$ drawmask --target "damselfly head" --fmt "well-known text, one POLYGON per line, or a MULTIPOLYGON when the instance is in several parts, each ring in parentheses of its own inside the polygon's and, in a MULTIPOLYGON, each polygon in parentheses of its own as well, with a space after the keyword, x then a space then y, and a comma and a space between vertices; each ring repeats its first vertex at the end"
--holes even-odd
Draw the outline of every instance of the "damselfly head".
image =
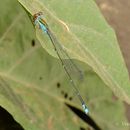
POLYGON ((39 12, 33 15, 33 22, 35 22, 39 16, 40 17, 44 15, 43 14, 42 12, 39 12))
POLYGON ((48 26, 45 20, 44 19, 43 13, 41 12, 39 12, 33 15, 33 22, 35 26, 38 25, 39 27, 40 30, 41 28, 41 24, 45 26, 47 29, 48 27, 48 26), (40 26, 39 24, 40 22, 40 26))

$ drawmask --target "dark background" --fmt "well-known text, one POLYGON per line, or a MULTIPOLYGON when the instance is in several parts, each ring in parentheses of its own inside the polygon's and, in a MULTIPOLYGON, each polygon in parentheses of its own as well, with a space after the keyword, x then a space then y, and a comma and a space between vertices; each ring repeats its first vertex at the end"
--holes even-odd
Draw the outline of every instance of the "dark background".
MULTIPOLYGON (((108 23, 109 24, 113 27, 116 33, 119 45, 123 55, 129 74, 129 78, 130 76, 130 0, 96 0, 96 2, 99 7, 101 11, 108 23)), ((124 104, 126 108, 126 115, 128 119, 129 123, 130 121, 130 105, 129 105, 124 102, 124 104)))

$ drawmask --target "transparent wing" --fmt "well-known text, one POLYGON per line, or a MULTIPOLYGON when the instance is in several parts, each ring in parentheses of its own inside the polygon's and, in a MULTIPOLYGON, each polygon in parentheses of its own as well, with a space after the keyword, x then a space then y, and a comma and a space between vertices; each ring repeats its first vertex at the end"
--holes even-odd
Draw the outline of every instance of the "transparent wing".
POLYGON ((54 49, 55 49, 58 56, 62 63, 63 67, 65 67, 67 70, 72 80, 76 82, 76 84, 81 81, 83 80, 84 74, 83 76, 83 71, 77 66, 78 65, 74 63, 74 60, 70 58, 68 54, 65 50, 64 48, 58 41, 50 30, 48 28, 48 32, 47 32, 49 37, 50 37, 51 42, 53 43, 54 49))
POLYGON ((66 72, 69 77, 74 89, 76 94, 80 101, 82 105, 82 107, 85 113, 88 114, 88 110, 89 111, 86 105, 85 104, 85 103, 81 95, 80 94, 79 90, 78 90, 76 81, 77 81, 79 80, 75 80, 75 75, 73 75, 73 71, 74 72, 79 75, 79 79, 82 79, 83 78, 83 74, 82 72, 78 67, 68 55, 64 49, 63 49, 62 45, 59 44, 57 40, 49 29, 48 29, 47 33, 51 41, 58 56, 66 72))

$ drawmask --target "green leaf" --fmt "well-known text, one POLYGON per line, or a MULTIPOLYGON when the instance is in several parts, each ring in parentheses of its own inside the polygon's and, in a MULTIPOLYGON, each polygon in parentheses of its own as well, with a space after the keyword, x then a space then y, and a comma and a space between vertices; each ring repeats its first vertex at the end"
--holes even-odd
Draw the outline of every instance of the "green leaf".
MULTIPOLYGON (((52 56, 56 56, 47 36, 43 35, 41 31, 37 29, 37 37, 43 47, 39 43, 36 39, 35 35, 35 31, 30 20, 18 4, 14 1, 4 0, 2 5, 0 5, 1 14, 0 27, 1 28, 0 33, 1 34, 0 43, 0 105, 10 112, 19 123, 26 129, 34 130, 53 129, 79 129, 81 126, 86 128, 86 124, 70 111, 63 103, 66 102, 81 109, 81 106, 79 102, 73 95, 73 90, 63 69, 58 59, 57 59, 52 56), (63 92, 68 94, 68 98, 65 100, 63 92), (61 87, 57 89, 57 83, 61 83, 61 87), (69 97, 73 97, 73 101, 69 101, 69 97), (50 53, 48 54, 45 50, 46 50, 50 53)), ((121 87, 123 90, 121 97, 125 100, 123 93, 128 96, 125 87, 128 83, 127 73, 118 48, 115 38, 113 38, 113 32, 106 26, 108 26, 99 14, 95 5, 91 0, 83 4, 82 1, 65 1, 61 2, 57 1, 52 1, 45 3, 45 1, 41 2, 29 0, 20 2, 31 14, 44 10, 46 15, 47 22, 59 41, 64 44, 65 47, 70 56, 82 62, 74 61, 83 69, 85 77, 84 81, 79 86, 79 90, 90 110, 90 115, 102 129, 127 130, 128 128, 121 125, 122 122, 127 122, 126 120, 124 108, 122 101, 118 99, 113 99, 113 94, 106 84, 112 88, 115 82, 119 80, 123 81, 121 87), (107 50, 111 44, 111 52, 114 48, 116 50, 113 54, 115 53, 114 60, 108 58, 107 50), (114 72, 110 71, 114 63, 115 59, 120 59, 115 62, 120 64, 114 68, 114 72), (69 28, 68 31, 66 27, 59 19, 65 22, 69 28), (108 62, 109 68, 104 68, 103 65, 108 62), (120 74, 119 68, 123 73, 119 75, 121 79, 115 75, 120 74), (109 79, 108 73, 111 75, 113 80, 109 79), (81 14, 78 21, 77 18, 79 12, 81 14), (104 41, 103 33, 106 37, 105 42, 104 41), (83 13, 82 11, 86 11, 88 13, 83 13), (111 41, 108 45, 108 39, 111 41), (101 64, 98 59, 103 62, 101 64), (114 61, 111 64, 110 60, 114 61), (98 34, 101 37, 97 37, 98 34), (108 80, 105 79, 107 76, 108 80), (104 55, 102 56, 103 51, 104 55)), ((120 92, 118 88, 115 85, 114 88, 120 92)))
MULTIPOLYGON (((48 24, 50 28, 55 34, 60 43, 62 43, 70 55, 70 56, 79 60, 87 64, 92 67, 94 71, 98 74, 107 86, 110 87, 113 92, 121 99, 129 103, 130 103, 130 84, 127 71, 116 39, 114 31, 110 28, 103 18, 93 1, 89 0, 83 1, 84 0, 79 1, 75 1, 63 0, 62 2, 59 0, 50 1, 40 0, 42 1, 36 0, 19 0, 20 3, 33 15, 39 11, 43 13, 48 24)), ((37 30, 37 37, 42 45, 51 55, 55 56, 55 52, 51 46, 47 37, 43 35, 41 31, 37 30)))

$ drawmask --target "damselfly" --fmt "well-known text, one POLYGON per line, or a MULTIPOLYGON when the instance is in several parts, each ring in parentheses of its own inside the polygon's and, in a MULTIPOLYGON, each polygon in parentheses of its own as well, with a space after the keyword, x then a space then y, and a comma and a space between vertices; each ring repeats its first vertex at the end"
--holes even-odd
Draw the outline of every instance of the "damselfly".
POLYGON ((34 24, 39 26, 39 27, 43 32, 47 34, 51 42, 52 43, 55 50, 59 59, 61 62, 64 69, 67 74, 74 89, 76 94, 80 101, 82 105, 82 107, 85 113, 88 114, 89 111, 88 110, 87 106, 86 106, 84 101, 81 95, 80 94, 76 84, 74 81, 72 76, 70 72, 71 72, 71 69, 73 69, 77 71, 77 73, 81 73, 80 69, 77 66, 73 61, 74 60, 71 60, 68 54, 63 47, 58 41, 52 32, 49 28, 48 24, 46 22, 43 18, 42 16, 43 16, 42 12, 41 12, 34 14, 33 18, 34 22, 34 24))

